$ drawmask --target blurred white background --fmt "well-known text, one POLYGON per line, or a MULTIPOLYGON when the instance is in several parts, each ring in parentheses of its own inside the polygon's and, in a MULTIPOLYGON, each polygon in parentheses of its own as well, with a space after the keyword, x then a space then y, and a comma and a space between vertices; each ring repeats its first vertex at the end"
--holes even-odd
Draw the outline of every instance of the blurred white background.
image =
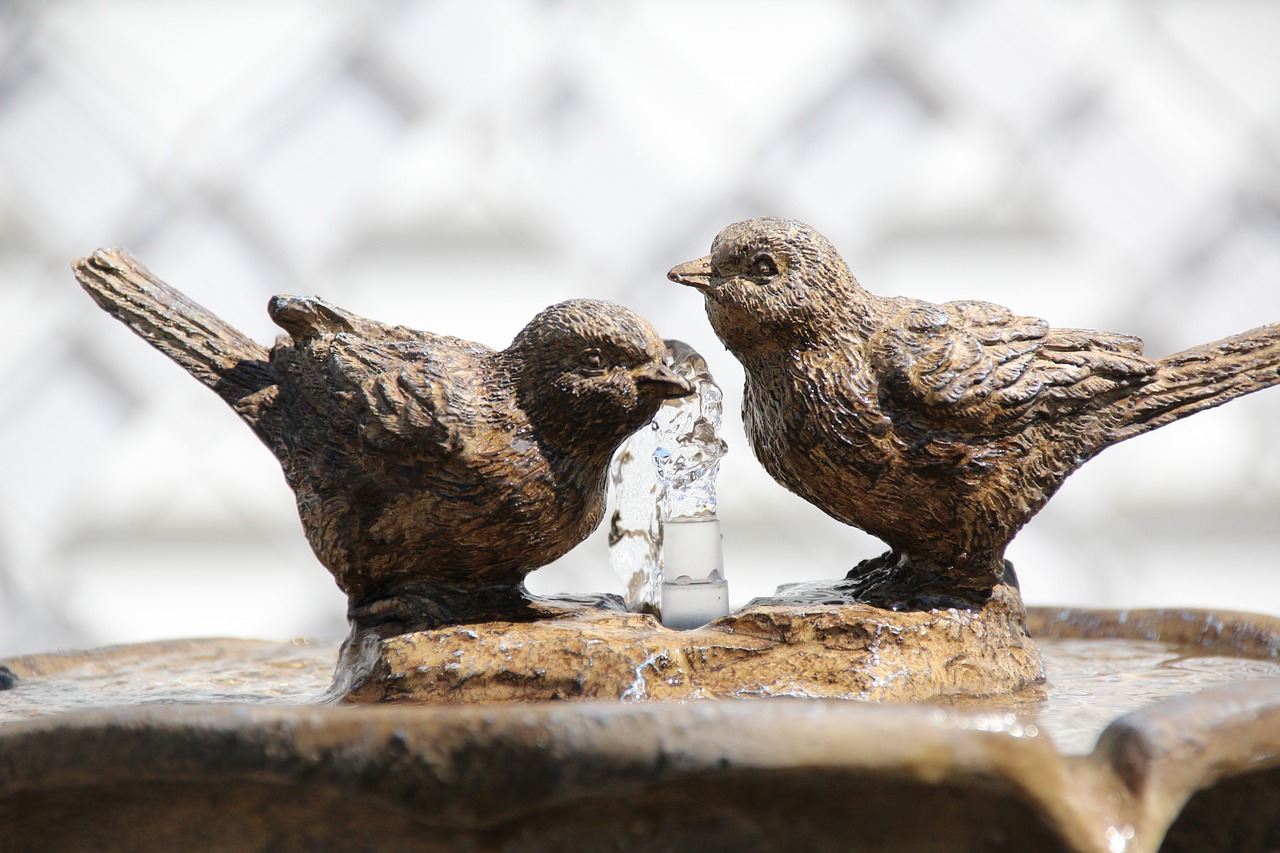
MULTIPOLYGON (((263 308, 273 292, 316 293, 363 315, 503 346, 540 307, 572 295, 617 299, 702 351, 726 387, 730 449, 720 483, 727 566, 736 605, 785 581, 839 576, 881 544, 813 510, 763 475, 740 434, 741 370, 709 331, 697 294, 665 281, 669 266, 705 253, 715 232, 733 220, 765 214, 799 217, 830 236, 868 290, 934 299, 987 298, 1059 324, 1139 333, 1157 356, 1280 318, 1280 4, 1259 0, 756 1, 298 2, 291 0, 0 0, 0 564, 0 654, 192 635, 342 636, 345 602, 304 541, 290 495, 272 457, 218 399, 92 304, 69 275, 68 260, 102 245, 126 246, 163 278, 264 342, 275 336, 263 308)), ((1010 548, 1029 602, 1121 607, 1195 605, 1280 613, 1280 389, 1245 399, 1109 451, 1074 477, 1010 548)), ((618 590, 600 534, 530 580, 534 590, 618 590)))

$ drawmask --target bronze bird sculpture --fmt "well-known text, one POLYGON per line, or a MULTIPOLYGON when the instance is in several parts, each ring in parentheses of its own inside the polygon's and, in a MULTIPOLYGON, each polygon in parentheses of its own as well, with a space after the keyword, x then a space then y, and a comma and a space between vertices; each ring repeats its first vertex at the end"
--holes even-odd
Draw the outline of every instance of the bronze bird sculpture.
POLYGON ((170 288, 121 250, 102 250, 73 262, 80 284, 102 307, 213 390, 238 413, 280 461, 312 549, 349 598, 352 625, 399 633, 517 605, 524 575, 568 552, 598 526, 603 514, 608 462, 621 440, 650 421, 664 399, 688 394, 693 389, 664 363, 666 346, 648 322, 623 306, 584 298, 555 304, 538 314, 502 352, 460 339, 367 320, 314 298, 278 296, 269 301, 268 313, 287 333, 269 350, 170 288))
POLYGON ((766 217, 730 225, 715 238, 708 256, 672 268, 668 278, 701 291, 713 330, 746 369, 743 413, 747 437, 764 468, 780 483, 835 518, 883 539, 893 550, 852 570, 848 578, 868 603, 901 608, 980 604, 1011 569, 1002 557, 1011 539, 1077 468, 1106 447, 1280 381, 1280 325, 1267 326, 1158 359, 1147 358, 1137 336, 1058 328, 984 301, 958 301, 942 304, 870 294, 859 285, 836 250, 822 235, 800 222, 766 217))

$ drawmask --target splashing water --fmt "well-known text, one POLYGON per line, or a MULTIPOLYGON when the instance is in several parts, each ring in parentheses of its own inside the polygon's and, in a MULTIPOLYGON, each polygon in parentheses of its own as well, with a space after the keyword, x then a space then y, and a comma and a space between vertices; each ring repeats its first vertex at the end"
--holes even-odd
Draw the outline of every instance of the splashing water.
POLYGON ((696 395, 666 401, 649 425, 631 436, 616 452, 610 467, 611 495, 614 507, 609 528, 610 564, 623 583, 627 608, 637 612, 653 612, 659 600, 661 584, 661 518, 712 517, 716 509, 716 476, 727 446, 719 436, 724 398, 700 354, 684 342, 668 340, 668 361, 672 368, 695 387, 696 395))
POLYGON ((682 341, 667 341, 668 351, 675 371, 694 385, 697 393, 686 398, 667 401, 659 410, 654 420, 660 438, 652 456, 662 488, 659 498, 663 518, 691 518, 713 516, 716 510, 716 480, 721 460, 727 451, 727 445, 719 435, 723 410, 723 394, 711 375, 702 356, 682 341))
POLYGON ((658 599, 660 584, 660 529, 657 508, 661 488, 652 458, 658 439, 658 425, 651 422, 626 440, 615 454, 610 466, 610 500, 613 505, 608 536, 610 565, 622 581, 627 609, 636 612, 653 612, 658 599))

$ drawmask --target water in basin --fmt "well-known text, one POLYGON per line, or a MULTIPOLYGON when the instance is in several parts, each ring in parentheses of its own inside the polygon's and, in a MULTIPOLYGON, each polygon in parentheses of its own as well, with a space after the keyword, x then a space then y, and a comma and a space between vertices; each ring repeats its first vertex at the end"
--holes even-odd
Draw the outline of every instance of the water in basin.
MULTIPOLYGON (((337 643, 278 643, 237 640, 195 640, 2 660, 20 677, 16 687, 0 693, 0 724, 81 709, 154 703, 237 704, 317 704, 325 700, 337 653, 337 643)), ((1103 728, 1118 716, 1157 701, 1220 684, 1264 678, 1280 678, 1280 661, 1210 654, 1188 647, 1138 639, 1040 639, 1047 675, 1047 684, 1014 694, 978 698, 966 697, 935 703, 947 707, 950 724, 1003 730, 1022 735, 1049 736, 1064 754, 1088 753, 1103 728)))

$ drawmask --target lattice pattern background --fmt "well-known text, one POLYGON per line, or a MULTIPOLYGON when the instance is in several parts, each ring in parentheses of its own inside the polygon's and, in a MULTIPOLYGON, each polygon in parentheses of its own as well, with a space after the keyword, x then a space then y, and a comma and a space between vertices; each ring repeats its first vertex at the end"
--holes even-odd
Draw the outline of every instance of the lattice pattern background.
MULTIPOLYGON (((935 299, 986 298, 1058 323, 1139 333, 1159 355, 1280 317, 1280 5, 1260 0, 790 1, 324 2, 0 1, 0 545, 0 653, 184 635, 341 635, 344 602, 308 549, 273 459, 219 401, 89 303, 68 274, 68 259, 102 245, 125 245, 161 276, 265 342, 275 335, 263 308, 272 292, 315 292, 362 314, 503 345, 540 307, 581 294, 623 301, 706 353, 737 409, 741 372, 707 327, 696 295, 663 279, 670 265, 703 254, 719 227, 748 215, 784 214, 807 220, 832 237, 868 289, 935 299)), ((1249 398, 1110 451, 1073 478, 1011 548, 1029 601, 1118 606, 1194 604, 1280 613, 1280 391, 1249 398)), ((751 458, 733 414, 721 493, 728 566, 738 604, 785 581, 838 575, 880 545, 830 520, 773 484, 751 458)), ((536 589, 616 589, 599 535, 531 580, 536 589)))

